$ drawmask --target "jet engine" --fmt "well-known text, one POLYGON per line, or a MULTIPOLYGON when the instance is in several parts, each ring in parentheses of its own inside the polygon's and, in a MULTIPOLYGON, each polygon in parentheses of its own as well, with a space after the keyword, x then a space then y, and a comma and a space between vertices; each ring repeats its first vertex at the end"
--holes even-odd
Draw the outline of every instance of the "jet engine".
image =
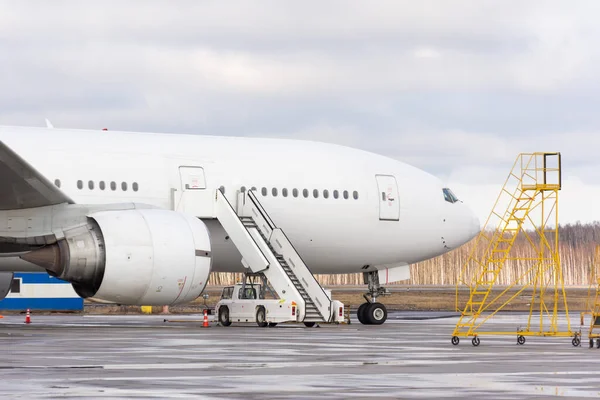
POLYGON ((169 305, 188 302, 198 297, 205 288, 211 268, 211 250, 208 230, 202 221, 196 218, 172 211, 156 209, 138 209, 140 210, 103 211, 89 215, 85 224, 64 230, 64 238, 53 244, 25 254, 21 258, 44 268, 52 275, 72 283, 75 290, 82 298, 92 297, 121 304, 152 305, 169 305))

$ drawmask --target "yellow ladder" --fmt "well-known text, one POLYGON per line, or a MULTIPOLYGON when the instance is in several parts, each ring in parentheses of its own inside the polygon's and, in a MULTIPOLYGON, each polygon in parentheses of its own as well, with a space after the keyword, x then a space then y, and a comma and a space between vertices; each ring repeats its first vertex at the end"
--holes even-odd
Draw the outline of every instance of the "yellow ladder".
POLYGON ((502 268, 506 261, 512 248, 523 223, 532 205, 533 198, 522 191, 512 198, 516 201, 510 203, 512 209, 507 210, 504 215, 508 215, 507 219, 502 218, 501 227, 490 242, 491 251, 489 251, 487 258, 481 264, 481 272, 476 275, 475 283, 472 289, 464 310, 455 329, 454 336, 462 333, 467 336, 471 336, 477 320, 485 308, 486 303, 502 268))
POLYGON ((518 344, 525 344, 525 336, 574 336, 573 345, 580 336, 571 332, 558 247, 558 194, 561 188, 561 162, 560 153, 522 153, 517 157, 492 210, 463 267, 456 288, 456 309, 462 313, 452 334, 452 343, 458 345, 460 337, 472 337, 472 344, 476 346, 480 343, 479 335, 515 334, 518 344), (523 293, 531 289, 532 297, 526 326, 514 332, 482 331, 482 327, 489 319, 523 293), (493 293, 495 287, 500 284, 503 270, 507 262, 520 262, 527 266, 524 272, 513 278, 499 294, 493 293), (512 254, 515 243, 519 237, 528 245, 533 256, 512 254), (558 326, 558 316, 559 306, 563 307, 567 315, 567 330, 560 330, 558 326), (469 290, 468 299, 462 308, 459 299, 465 288, 469 290), (533 325, 533 316, 539 316, 539 324, 533 325), (547 296, 552 296, 552 301, 545 301, 547 296))
MULTIPOLYGON (((587 309, 590 310, 591 318, 590 327, 588 335, 590 348, 594 347, 594 340, 596 340, 596 346, 600 349, 600 246, 597 245, 594 260, 594 264, 592 268, 590 280, 590 287, 588 291, 587 309), (591 291, 595 285, 594 292, 591 291), (593 296, 593 302, 592 299, 592 294, 593 296)), ((582 316, 582 322, 583 320, 583 314, 582 316)))

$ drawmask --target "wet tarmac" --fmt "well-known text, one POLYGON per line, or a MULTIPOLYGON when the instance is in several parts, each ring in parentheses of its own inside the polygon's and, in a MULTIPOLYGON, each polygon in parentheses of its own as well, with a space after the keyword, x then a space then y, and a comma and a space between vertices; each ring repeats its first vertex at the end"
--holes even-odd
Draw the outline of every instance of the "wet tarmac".
MULTIPOLYGON (((31 325, 23 324, 24 316, 14 315, 0 319, 0 398, 82 398, 127 399, 135 398, 270 399, 313 398, 343 399, 356 398, 402 399, 442 398, 470 399, 586 398, 600 397, 600 349, 589 349, 585 337, 582 347, 572 347, 570 338, 528 338, 525 346, 516 345, 516 337, 482 337, 480 346, 474 348, 466 338, 456 347, 449 342, 456 320, 454 314, 392 313, 384 326, 363 326, 354 321, 349 325, 323 325, 319 328, 307 328, 297 325, 283 325, 272 328, 260 328, 252 324, 202 328, 202 322, 180 323, 165 323, 162 315, 95 316, 33 315, 31 325)), ((522 316, 509 315, 497 318, 487 325, 501 329, 513 328, 523 320, 522 316)), ((202 320, 200 316, 168 316, 175 320, 202 320)))

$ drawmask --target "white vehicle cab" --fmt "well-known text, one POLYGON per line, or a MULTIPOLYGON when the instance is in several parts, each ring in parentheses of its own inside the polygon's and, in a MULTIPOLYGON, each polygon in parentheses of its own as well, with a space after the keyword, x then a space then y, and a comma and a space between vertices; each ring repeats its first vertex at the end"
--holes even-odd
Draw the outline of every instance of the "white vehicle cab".
MULTIPOLYGON (((296 302, 292 300, 280 299, 273 298, 269 299, 266 298, 264 286, 260 284, 246 283, 239 283, 233 286, 228 286, 223 289, 220 301, 216 304, 215 311, 218 317, 218 322, 223 326, 229 326, 234 322, 256 322, 258 326, 263 327, 268 326, 273 327, 279 323, 290 322, 304 322, 304 326, 311 327, 315 325, 316 321, 303 321, 296 302)), ((344 322, 344 305, 339 301, 333 300, 333 306, 334 312, 332 316, 332 321, 336 323, 344 322)))

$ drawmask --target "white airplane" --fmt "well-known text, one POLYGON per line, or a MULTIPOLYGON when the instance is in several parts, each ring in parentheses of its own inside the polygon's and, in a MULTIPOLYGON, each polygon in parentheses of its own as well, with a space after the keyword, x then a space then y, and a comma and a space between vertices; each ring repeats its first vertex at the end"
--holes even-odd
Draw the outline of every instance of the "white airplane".
POLYGON ((376 298, 386 291, 382 285, 409 278, 408 265, 444 254, 471 240, 481 229, 474 213, 434 176, 408 165, 376 154, 337 145, 294 140, 12 127, 0 127, 0 276, 0 300, 13 272, 44 270, 71 283, 79 295, 124 304, 175 304, 195 300, 203 291, 211 271, 244 272, 243 257, 209 204, 219 192, 234 205, 240 194, 252 190, 274 223, 282 229, 313 274, 363 273, 369 289, 358 315, 362 323, 382 323, 388 314, 376 298))

